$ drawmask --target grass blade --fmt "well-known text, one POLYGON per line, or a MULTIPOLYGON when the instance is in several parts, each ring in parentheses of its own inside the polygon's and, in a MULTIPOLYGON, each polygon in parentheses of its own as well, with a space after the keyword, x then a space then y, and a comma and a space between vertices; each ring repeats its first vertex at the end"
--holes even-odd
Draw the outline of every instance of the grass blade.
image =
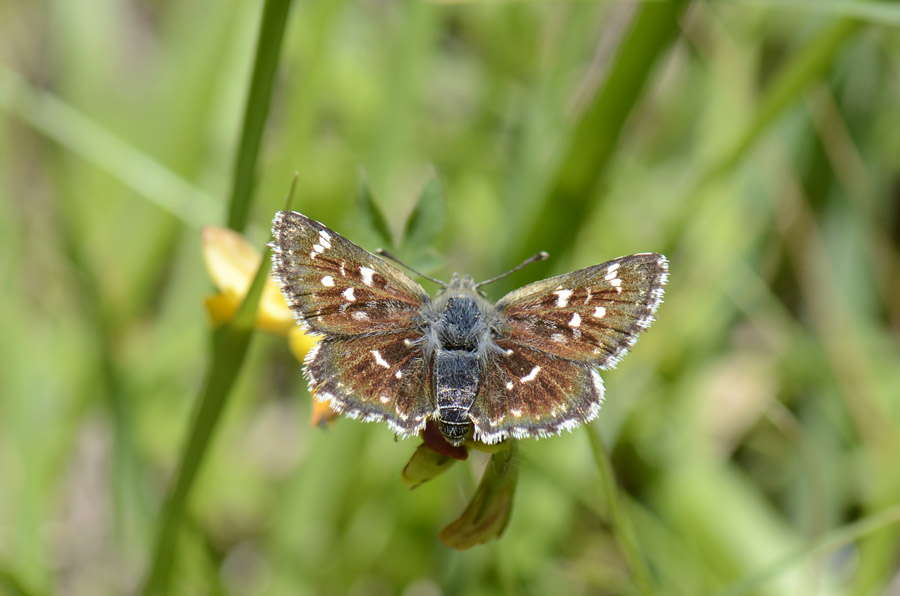
MULTIPOLYGON (((540 238, 542 246, 559 262, 568 250, 581 225, 588 221, 593 204, 587 199, 593 195, 618 144, 619 137, 626 120, 638 101, 657 61, 677 36, 679 19, 688 3, 680 0, 670 2, 648 3, 639 6, 630 28, 620 47, 605 83, 596 93, 593 101, 574 126, 574 133, 554 177, 551 188, 531 227, 519 236, 523 241, 515 251, 513 262, 523 260, 535 251, 530 240, 540 238)), ((534 277, 546 276, 549 272, 549 262, 535 264, 534 277)))
POLYGON ((175 485, 164 506, 161 525, 150 569, 142 593, 146 596, 153 594, 166 594, 174 563, 178 535, 188 498, 220 417, 243 364, 252 335, 254 315, 268 274, 270 249, 267 249, 251 286, 237 313, 233 319, 214 332, 212 358, 209 365, 205 383, 187 441, 181 457, 175 485))
POLYGON ((258 39, 252 77, 246 104, 240 141, 233 171, 233 180, 227 226, 239 232, 243 232, 248 223, 256 175, 256 166, 263 133, 270 107, 272 92, 291 0, 266 0, 264 7, 258 39))

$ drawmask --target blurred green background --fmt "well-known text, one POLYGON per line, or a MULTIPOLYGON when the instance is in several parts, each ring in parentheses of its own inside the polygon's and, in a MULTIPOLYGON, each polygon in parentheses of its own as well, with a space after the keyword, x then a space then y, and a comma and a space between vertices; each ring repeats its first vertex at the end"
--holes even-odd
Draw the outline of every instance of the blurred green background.
POLYGON ((487 459, 481 453, 413 492, 402 486, 399 473, 419 441, 395 441, 387 427, 341 420, 328 430, 309 427, 310 399, 284 338, 257 333, 215 425, 173 549, 170 594, 789 594, 900 594, 900 7, 875 1, 478 2, 450 4, 380 0, 270 0, 265 14, 259 1, 4 0, 0 10, 0 594, 139 594, 163 526, 163 510, 214 356, 203 299, 214 291, 201 257, 200 227, 230 223, 259 248, 297 170, 295 207, 369 248, 376 247, 356 208, 361 171, 396 235, 434 171, 443 183, 446 211, 429 272, 444 278, 457 269, 485 280, 543 248, 552 258, 487 289, 494 300, 516 285, 635 252, 662 251, 671 259, 671 280, 658 319, 616 371, 604 373, 608 395, 595 428, 610 454, 620 498, 612 504, 602 489, 602 467, 585 430, 520 445, 519 481, 511 523, 500 541, 457 553, 436 536, 466 506, 487 459), (625 557, 616 506, 645 569, 625 557))

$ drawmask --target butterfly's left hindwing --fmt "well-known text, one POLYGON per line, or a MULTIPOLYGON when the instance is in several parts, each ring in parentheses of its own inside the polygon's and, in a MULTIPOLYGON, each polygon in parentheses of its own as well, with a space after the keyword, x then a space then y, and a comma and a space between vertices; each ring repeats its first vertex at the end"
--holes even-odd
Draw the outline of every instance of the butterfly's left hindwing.
POLYGON ((371 421, 386 421, 395 432, 402 435, 416 434, 423 429, 427 418, 433 416, 435 409, 430 400, 426 389, 430 383, 430 372, 420 353, 418 344, 412 343, 422 336, 418 331, 347 337, 334 336, 324 338, 308 356, 306 371, 311 391, 319 401, 329 401, 334 409, 350 417, 371 421))
POLYGON ((410 328, 428 297, 423 288, 404 273, 321 224, 297 212, 279 211, 273 222, 273 277, 280 283, 283 294, 294 315, 314 333, 352 335, 367 333, 390 332, 410 328))

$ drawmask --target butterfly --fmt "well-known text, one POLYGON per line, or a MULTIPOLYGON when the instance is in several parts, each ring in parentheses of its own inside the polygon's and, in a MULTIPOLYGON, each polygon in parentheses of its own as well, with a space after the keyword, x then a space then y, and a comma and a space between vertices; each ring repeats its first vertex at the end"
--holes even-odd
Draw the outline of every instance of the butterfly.
MULTIPOLYGON (((304 369, 312 395, 346 416, 367 421, 384 421, 398 436, 418 435, 432 419, 447 442, 459 446, 470 438, 490 445, 510 438, 545 437, 558 434, 595 419, 604 396, 604 384, 597 369, 612 369, 653 321, 668 278, 668 261, 662 254, 635 254, 526 285, 491 304, 479 287, 503 276, 477 284, 467 276, 452 275, 433 299, 420 284, 385 259, 367 251, 322 224, 294 211, 279 211, 273 220, 273 275, 298 323, 321 338, 305 359, 304 369)), ((522 265, 547 256, 543 252, 522 265)))

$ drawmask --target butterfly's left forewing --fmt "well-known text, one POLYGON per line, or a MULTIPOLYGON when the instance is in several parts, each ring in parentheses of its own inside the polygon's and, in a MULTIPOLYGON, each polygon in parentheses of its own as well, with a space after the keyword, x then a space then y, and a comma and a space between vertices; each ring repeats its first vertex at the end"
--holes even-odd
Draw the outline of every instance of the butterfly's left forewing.
POLYGON ((422 333, 417 324, 424 303, 429 300, 423 288, 404 273, 318 222, 296 212, 280 211, 273 221, 273 276, 279 283, 288 305, 299 322, 313 332, 323 336, 306 357, 305 370, 311 392, 317 400, 330 403, 334 409, 350 417, 371 421, 385 421, 398 434, 406 435, 418 433, 434 410, 426 390, 431 377, 419 348, 422 333))
POLYGON ((296 212, 280 210, 273 221, 273 276, 280 284, 289 306, 299 321, 315 333, 350 335, 367 333, 392 332, 411 327, 423 304, 428 298, 423 288, 408 276, 379 257, 368 252, 322 224, 296 212))

